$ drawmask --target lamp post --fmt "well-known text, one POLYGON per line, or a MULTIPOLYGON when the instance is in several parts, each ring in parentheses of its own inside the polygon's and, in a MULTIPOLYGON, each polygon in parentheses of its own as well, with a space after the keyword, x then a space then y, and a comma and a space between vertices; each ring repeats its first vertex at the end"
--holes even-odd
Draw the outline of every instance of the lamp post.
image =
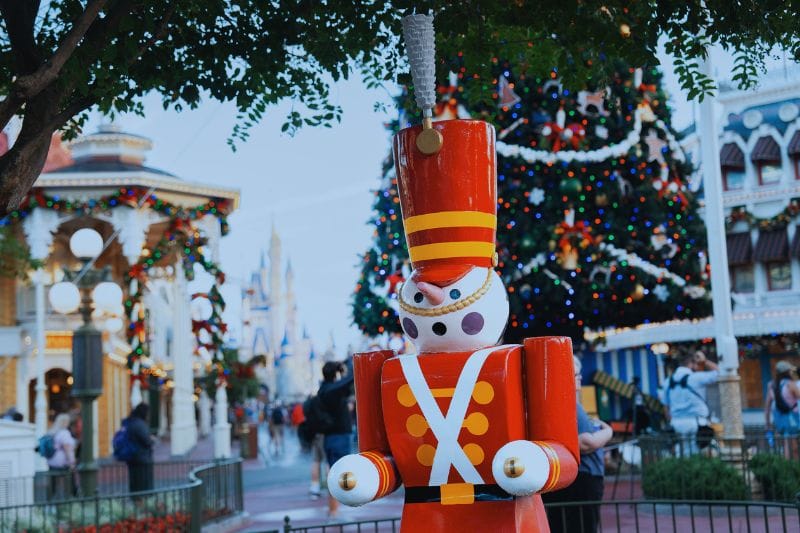
POLYGON ((73 379, 72 396, 81 400, 81 413, 83 429, 80 458, 78 469, 81 482, 81 490, 84 495, 95 494, 98 467, 95 461, 94 438, 94 401, 102 392, 102 334, 92 324, 92 300, 97 308, 111 308, 120 304, 123 292, 117 285, 108 281, 110 274, 108 269, 96 270, 90 266, 103 250, 102 237, 94 229, 84 228, 75 232, 70 239, 70 251, 84 264, 80 271, 65 271, 67 280, 53 285, 49 295, 51 304, 57 312, 67 314, 79 309, 83 320, 82 324, 72 335, 72 369, 73 379))

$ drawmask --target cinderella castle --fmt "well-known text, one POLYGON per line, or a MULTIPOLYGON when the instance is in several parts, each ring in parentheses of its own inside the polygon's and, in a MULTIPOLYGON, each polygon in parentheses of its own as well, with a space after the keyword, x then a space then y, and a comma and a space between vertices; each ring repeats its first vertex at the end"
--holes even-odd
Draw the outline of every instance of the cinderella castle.
POLYGON ((248 360, 254 357, 263 357, 265 365, 258 374, 261 381, 268 387, 270 399, 277 399, 288 402, 298 401, 315 392, 321 379, 321 369, 326 359, 334 358, 335 348, 331 342, 323 355, 314 352, 312 341, 304 327, 301 335, 298 334, 297 307, 294 290, 294 274, 289 260, 284 271, 281 254, 281 241, 273 225, 268 260, 262 252, 259 270, 253 273, 243 292, 242 319, 243 323, 240 360, 248 360))

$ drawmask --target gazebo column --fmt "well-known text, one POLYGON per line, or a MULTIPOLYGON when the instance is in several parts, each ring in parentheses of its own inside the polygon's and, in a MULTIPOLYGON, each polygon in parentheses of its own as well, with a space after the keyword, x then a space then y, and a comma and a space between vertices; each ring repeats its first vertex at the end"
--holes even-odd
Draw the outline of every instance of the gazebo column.
MULTIPOLYGON (((47 276, 43 269, 39 268, 31 277, 35 287, 35 307, 36 317, 35 346, 31 353, 36 355, 36 392, 34 404, 36 436, 40 437, 47 432, 47 406, 45 374, 45 348, 46 344, 45 317, 46 306, 45 299, 45 285, 47 276)), ((53 232, 59 227, 59 219, 56 212, 40 208, 33 210, 23 222, 23 228, 32 259, 43 262, 48 257, 53 238, 53 232)), ((37 470, 47 470, 46 462, 40 458, 37 465, 37 470)))
MULTIPOLYGON (((216 390, 215 399, 214 449, 215 458, 227 458, 231 456, 231 437, 230 424, 228 420, 228 402, 226 386, 224 380, 219 380, 216 390)), ((220 251, 221 229, 219 219, 211 215, 207 215, 200 220, 198 224, 205 234, 207 241, 206 247, 209 251, 208 255, 210 260, 218 264, 220 260, 220 251)))
POLYGON ((211 401, 204 387, 202 388, 199 396, 199 431, 201 436, 204 437, 208 436, 211 432, 212 425, 211 422, 211 401))
POLYGON ((175 263, 175 280, 173 284, 173 358, 174 365, 173 376, 171 435, 171 455, 182 455, 187 453, 197 444, 197 429, 193 397, 194 391, 194 380, 191 318, 189 309, 190 303, 187 287, 187 282, 181 260, 175 263))

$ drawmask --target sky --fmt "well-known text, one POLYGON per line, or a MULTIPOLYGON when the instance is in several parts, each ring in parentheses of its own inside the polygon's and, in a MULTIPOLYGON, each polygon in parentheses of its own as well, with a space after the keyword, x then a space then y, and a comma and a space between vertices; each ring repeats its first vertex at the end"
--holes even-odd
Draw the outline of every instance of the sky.
MULTIPOLYGON (((267 252, 273 224, 282 240, 284 262, 290 258, 294 274, 300 327, 306 326, 317 350, 325 350, 332 334, 340 353, 349 344, 357 347, 361 337, 352 322, 349 303, 359 273, 358 256, 371 246, 372 228, 366 225, 370 216, 374 189, 379 186, 382 162, 388 153, 391 138, 383 126, 395 113, 390 94, 395 88, 368 90, 357 77, 333 85, 332 100, 343 108, 342 122, 331 128, 305 128, 293 137, 279 131, 289 103, 270 109, 261 123, 252 129, 250 139, 234 152, 225 144, 235 123, 236 111, 234 106, 207 100, 195 110, 179 112, 163 110, 156 95, 145 100, 145 117, 128 115, 117 118, 117 124, 128 132, 151 138, 154 145, 145 164, 173 173, 184 180, 234 188, 241 192, 240 208, 229 218, 231 232, 222 240, 221 263, 229 281, 223 294, 229 305, 228 320, 232 322, 232 336, 238 336, 239 288, 258 267, 261 251, 267 252), (375 102, 385 103, 387 112, 374 111, 375 102)), ((693 110, 671 72, 671 59, 661 53, 665 86, 674 112, 673 125, 680 130, 692 122, 693 110)), ((726 76, 732 65, 731 58, 719 51, 714 51, 714 72, 726 76)), ((94 115, 84 131, 94 132, 102 118, 94 115)))

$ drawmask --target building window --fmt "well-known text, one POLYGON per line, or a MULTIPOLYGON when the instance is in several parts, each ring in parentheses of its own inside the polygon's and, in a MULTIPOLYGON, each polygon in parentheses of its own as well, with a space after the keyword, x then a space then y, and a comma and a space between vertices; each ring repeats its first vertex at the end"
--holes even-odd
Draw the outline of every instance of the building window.
POLYGON ((720 155, 720 162, 722 170, 723 180, 723 186, 725 190, 736 190, 744 188, 745 174, 745 163, 744 154, 736 143, 732 142, 726 144, 721 148, 720 155))
POLYGON ((764 185, 772 185, 780 182, 782 175, 781 149, 775 140, 770 136, 765 136, 758 139, 751 153, 751 159, 758 171, 759 184, 764 185))
POLYGON ((782 176, 782 168, 780 164, 768 163, 763 163, 758 166, 759 182, 762 185, 769 185, 779 183, 782 176))
POLYGON ((752 264, 749 265, 744 265, 736 266, 731 269, 731 284, 734 292, 739 293, 753 293, 755 288, 754 277, 754 269, 752 264))
POLYGON ((739 190, 744 187, 745 175, 745 170, 742 168, 732 168, 723 168, 723 184, 725 190, 739 190))
POLYGON ((791 289, 791 270, 789 262, 776 262, 772 263, 767 263, 767 268, 768 286, 770 291, 783 290, 787 290, 791 289))

